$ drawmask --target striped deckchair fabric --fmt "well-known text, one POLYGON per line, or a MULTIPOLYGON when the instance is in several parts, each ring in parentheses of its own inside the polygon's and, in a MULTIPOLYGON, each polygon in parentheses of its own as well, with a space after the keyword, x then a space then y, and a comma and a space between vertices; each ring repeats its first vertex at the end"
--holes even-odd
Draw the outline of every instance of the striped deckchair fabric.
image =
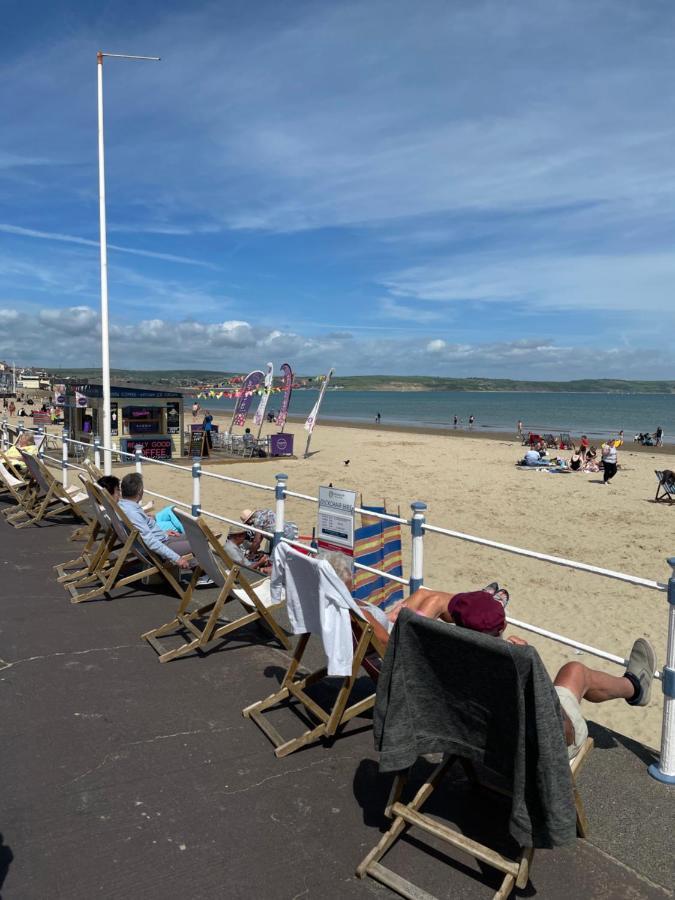
MULTIPOLYGON (((354 532, 354 558, 356 562, 402 577, 401 533, 399 524, 385 521, 362 513, 361 518, 362 525, 354 532)), ((401 585, 369 572, 355 569, 353 597, 359 601, 365 601, 384 608, 403 598, 403 590, 401 585)), ((386 507, 362 506, 371 512, 386 513, 386 507)))

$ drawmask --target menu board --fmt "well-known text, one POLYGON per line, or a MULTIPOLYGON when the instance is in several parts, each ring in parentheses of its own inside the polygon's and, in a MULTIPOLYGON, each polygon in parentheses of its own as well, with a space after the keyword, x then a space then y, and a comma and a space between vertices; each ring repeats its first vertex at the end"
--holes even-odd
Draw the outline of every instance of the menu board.
POLYGON ((171 401, 166 403, 167 423, 167 434, 180 434, 180 404, 176 401, 171 401))
POLYGON ((209 450, 205 432, 202 430, 200 431, 193 431, 190 436, 189 456, 193 457, 209 457, 209 450))

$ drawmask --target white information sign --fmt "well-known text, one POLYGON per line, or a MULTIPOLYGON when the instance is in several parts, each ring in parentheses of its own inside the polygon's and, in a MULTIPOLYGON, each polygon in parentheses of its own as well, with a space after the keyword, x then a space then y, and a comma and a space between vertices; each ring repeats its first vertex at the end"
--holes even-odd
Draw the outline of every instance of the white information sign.
POLYGON ((352 553, 354 544, 354 520, 356 500, 356 492, 332 487, 319 487, 319 498, 317 540, 319 547, 352 553))

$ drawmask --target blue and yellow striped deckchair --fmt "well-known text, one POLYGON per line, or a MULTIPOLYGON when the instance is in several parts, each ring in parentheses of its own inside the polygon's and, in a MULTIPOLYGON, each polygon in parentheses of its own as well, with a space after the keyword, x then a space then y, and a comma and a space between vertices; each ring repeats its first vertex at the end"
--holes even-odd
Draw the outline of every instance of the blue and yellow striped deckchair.
MULTIPOLYGON (((354 533, 354 558, 356 562, 402 577, 401 533, 399 524, 385 521, 362 513, 361 518, 362 524, 354 533)), ((366 601, 380 607, 385 608, 404 597, 402 585, 366 571, 355 569, 353 597, 359 601, 366 601)), ((364 506, 367 510, 379 513, 386 513, 386 507, 364 506)))

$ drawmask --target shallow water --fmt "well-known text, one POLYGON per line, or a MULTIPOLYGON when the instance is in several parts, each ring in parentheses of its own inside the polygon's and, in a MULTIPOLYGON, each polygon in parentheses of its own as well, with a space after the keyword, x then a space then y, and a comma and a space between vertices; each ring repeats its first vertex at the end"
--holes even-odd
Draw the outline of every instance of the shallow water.
MULTIPOLYGON (((632 440, 634 433, 645 431, 653 432, 661 424, 666 438, 675 436, 675 394, 649 394, 505 392, 407 392, 327 391, 320 414, 327 418, 359 422, 374 422, 377 412, 381 414, 383 424, 417 425, 428 428, 447 428, 453 426, 453 416, 458 415, 461 428, 467 428, 469 415, 475 416, 474 430, 515 432, 517 420, 523 420, 525 431, 583 434, 600 437, 624 431, 627 440, 632 440)), ((312 390, 293 392, 289 414, 302 416, 308 414, 317 399, 317 392, 312 390)), ((200 399, 200 406, 216 411, 233 410, 234 400, 200 399)), ((279 410, 280 395, 273 395, 268 408, 279 410)), ((192 399, 186 399, 186 406, 191 406, 192 399)), ((257 404, 253 403, 250 419, 257 404)))

